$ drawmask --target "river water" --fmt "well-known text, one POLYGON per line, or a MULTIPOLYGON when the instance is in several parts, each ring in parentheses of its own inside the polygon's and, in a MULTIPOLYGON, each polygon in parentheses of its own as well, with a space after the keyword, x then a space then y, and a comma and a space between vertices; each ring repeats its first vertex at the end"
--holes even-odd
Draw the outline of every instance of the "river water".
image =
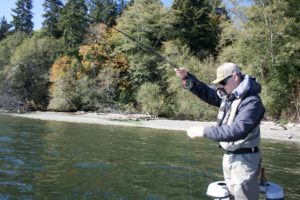
MULTIPOLYGON (((184 132, 151 129, 69 123, 28 119, 0 115, 0 200, 20 199, 24 200, 39 199, 98 199, 147 200, 167 200, 210 199, 205 195, 208 183, 222 180, 222 170, 221 165, 222 153, 215 142, 204 139, 188 140, 184 132)), ((300 148, 298 144, 262 140, 262 147, 264 157, 263 164, 267 171, 268 179, 283 186, 285 193, 285 199, 300 200, 300 148)))

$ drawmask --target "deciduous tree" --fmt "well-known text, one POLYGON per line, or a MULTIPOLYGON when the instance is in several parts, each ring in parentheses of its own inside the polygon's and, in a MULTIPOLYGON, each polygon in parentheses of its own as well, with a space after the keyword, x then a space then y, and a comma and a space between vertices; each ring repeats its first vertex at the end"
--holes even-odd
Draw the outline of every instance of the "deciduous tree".
POLYGON ((297 4, 295 1, 280 0, 257 0, 254 5, 250 6, 245 13, 245 20, 241 20, 238 27, 232 24, 226 28, 223 34, 223 38, 236 37, 232 41, 232 45, 225 48, 220 58, 222 60, 231 60, 241 64, 244 69, 252 74, 256 75, 263 84, 263 98, 269 115, 276 119, 283 117, 299 117, 300 109, 299 105, 300 99, 299 83, 300 81, 299 54, 300 50, 299 39, 299 16, 294 15, 298 12, 291 12, 293 7, 297 4))
POLYGON ((81 89, 78 90, 81 95, 84 109, 90 109, 97 110, 102 109, 105 107, 115 107, 116 101, 122 101, 121 96, 127 89, 127 76, 128 64, 123 54, 120 53, 116 54, 113 53, 111 41, 111 30, 103 24, 100 24, 93 27, 89 32, 94 34, 89 34, 86 40, 87 44, 80 47, 79 54, 82 58, 81 62, 83 67, 82 76, 79 86, 81 89))
POLYGON ((49 70, 59 48, 57 41, 52 38, 47 37, 43 37, 37 34, 32 37, 24 40, 13 53, 10 60, 10 64, 6 66, 5 70, 6 74, 5 80, 8 86, 9 84, 16 95, 25 102, 31 102, 33 106, 37 109, 45 109, 48 102, 48 86, 49 80, 48 73, 49 75, 49 70))
POLYGON ((77 73, 79 68, 79 72, 81 68, 80 62, 76 58, 68 56, 63 56, 56 59, 50 70, 50 76, 49 78, 51 83, 50 92, 50 101, 47 109, 53 110, 60 111, 74 111, 80 109, 79 97, 76 88, 78 78, 77 73))

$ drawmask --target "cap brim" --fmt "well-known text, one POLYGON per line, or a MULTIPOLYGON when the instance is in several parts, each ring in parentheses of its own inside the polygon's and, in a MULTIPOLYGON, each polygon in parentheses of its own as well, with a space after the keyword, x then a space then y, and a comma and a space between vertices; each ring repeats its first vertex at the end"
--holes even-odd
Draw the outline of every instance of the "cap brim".
POLYGON ((218 84, 222 81, 229 77, 230 76, 232 75, 227 75, 229 76, 223 77, 218 78, 211 82, 213 84, 218 84))
POLYGON ((220 79, 216 79, 210 83, 214 84, 217 84, 221 82, 221 81, 225 79, 218 78, 220 79))

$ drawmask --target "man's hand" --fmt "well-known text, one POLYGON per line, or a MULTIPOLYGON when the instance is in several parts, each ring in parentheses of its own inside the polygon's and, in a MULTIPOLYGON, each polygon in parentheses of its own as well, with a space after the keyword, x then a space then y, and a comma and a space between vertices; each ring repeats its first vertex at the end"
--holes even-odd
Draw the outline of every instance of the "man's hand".
POLYGON ((198 126, 194 126, 196 127, 191 127, 187 129, 187 133, 188 137, 192 139, 196 137, 203 137, 204 135, 204 127, 198 126))
POLYGON ((176 68, 174 69, 177 75, 178 76, 182 79, 188 78, 187 77, 187 70, 183 68, 178 68, 180 69, 176 68))

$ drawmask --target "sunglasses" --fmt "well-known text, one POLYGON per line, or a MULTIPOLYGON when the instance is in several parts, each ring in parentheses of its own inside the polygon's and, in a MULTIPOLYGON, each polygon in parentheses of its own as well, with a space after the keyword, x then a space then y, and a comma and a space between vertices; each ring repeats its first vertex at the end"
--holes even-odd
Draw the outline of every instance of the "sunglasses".
POLYGON ((220 85, 225 86, 230 78, 232 77, 232 75, 219 82, 220 85))

